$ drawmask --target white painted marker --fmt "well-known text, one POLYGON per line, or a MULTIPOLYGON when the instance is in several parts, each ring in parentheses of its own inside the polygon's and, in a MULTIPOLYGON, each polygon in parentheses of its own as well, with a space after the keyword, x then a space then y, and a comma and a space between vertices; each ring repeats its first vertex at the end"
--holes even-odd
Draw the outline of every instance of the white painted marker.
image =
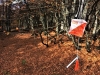
POLYGON ((78 56, 72 60, 66 67, 67 68, 73 64, 78 58, 78 56))

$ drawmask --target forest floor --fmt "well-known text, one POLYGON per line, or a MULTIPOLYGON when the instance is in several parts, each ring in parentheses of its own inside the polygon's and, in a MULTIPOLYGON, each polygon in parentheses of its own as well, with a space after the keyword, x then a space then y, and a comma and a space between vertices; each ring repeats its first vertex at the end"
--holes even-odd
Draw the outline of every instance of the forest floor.
POLYGON ((100 51, 98 43, 95 44, 94 48, 91 53, 88 53, 85 48, 85 45, 83 44, 81 44, 82 46, 81 50, 76 50, 72 42, 66 37, 63 38, 64 43, 62 44, 54 44, 52 43, 47 47, 41 43, 40 37, 38 35, 35 39, 30 33, 25 33, 11 32, 11 34, 9 35, 3 34, 5 33, 0 32, 0 75, 100 75, 100 51), (75 66, 75 62, 68 68, 65 67, 77 56, 77 52, 78 52, 79 60, 79 70, 77 71, 74 70, 75 66))

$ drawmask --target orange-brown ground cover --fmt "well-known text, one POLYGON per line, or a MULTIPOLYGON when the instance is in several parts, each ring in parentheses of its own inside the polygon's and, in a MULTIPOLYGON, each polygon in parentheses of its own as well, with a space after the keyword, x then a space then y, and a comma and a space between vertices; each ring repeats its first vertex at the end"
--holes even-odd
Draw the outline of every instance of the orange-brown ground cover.
POLYGON ((43 45, 40 40, 40 38, 38 35, 35 39, 30 33, 21 33, 13 32, 9 35, 8 36, 3 33, 0 33, 0 75, 100 75, 100 50, 96 50, 98 49, 94 48, 91 53, 89 53, 87 52, 84 45, 83 45, 81 50, 79 52, 78 50, 79 60, 80 68, 78 72, 74 71, 75 63, 74 63, 68 68, 65 67, 76 57, 76 49, 74 47, 73 43, 66 37, 64 37, 64 43, 59 45, 61 46, 59 48, 58 44, 50 44, 50 46, 48 48, 43 45))

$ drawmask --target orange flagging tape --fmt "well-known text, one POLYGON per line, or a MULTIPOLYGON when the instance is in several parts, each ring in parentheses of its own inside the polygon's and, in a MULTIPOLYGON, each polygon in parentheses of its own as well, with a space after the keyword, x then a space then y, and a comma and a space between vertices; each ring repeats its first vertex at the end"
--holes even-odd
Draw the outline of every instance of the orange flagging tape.
POLYGON ((75 65, 75 69, 74 67, 75 71, 79 71, 79 60, 77 58, 75 65))

